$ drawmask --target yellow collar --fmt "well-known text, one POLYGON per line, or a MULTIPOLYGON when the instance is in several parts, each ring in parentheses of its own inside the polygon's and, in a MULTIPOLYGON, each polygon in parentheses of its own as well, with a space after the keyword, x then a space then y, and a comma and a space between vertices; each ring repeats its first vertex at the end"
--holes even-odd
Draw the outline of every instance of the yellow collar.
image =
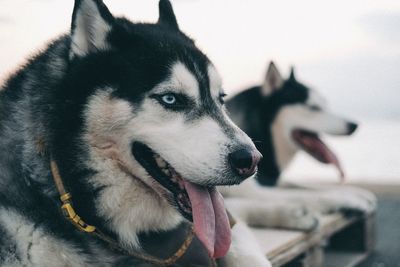
POLYGON ((191 230, 188 234, 187 237, 179 249, 170 257, 166 259, 159 259, 149 255, 142 253, 131 251, 121 247, 115 240, 108 236, 104 234, 96 227, 85 223, 83 219, 76 213, 73 207, 72 200, 72 195, 66 191, 57 165, 55 161, 51 159, 50 163, 52 175, 57 189, 59 193, 62 204, 61 209, 65 217, 79 230, 93 235, 109 244, 112 248, 130 256, 143 260, 147 262, 161 266, 169 266, 175 264, 177 260, 185 254, 193 240, 194 236, 195 236, 193 228, 191 230))

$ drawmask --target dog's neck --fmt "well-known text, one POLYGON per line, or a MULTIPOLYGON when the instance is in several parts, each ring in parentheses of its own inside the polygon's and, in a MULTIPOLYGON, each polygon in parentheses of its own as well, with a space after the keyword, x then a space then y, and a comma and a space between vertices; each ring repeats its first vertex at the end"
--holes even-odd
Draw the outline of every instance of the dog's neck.
MULTIPOLYGON (((109 225, 112 231, 116 233, 119 239, 124 245, 136 247, 139 246, 137 237, 139 233, 143 233, 153 231, 167 231, 177 226, 182 221, 182 217, 168 202, 146 186, 140 181, 135 180, 130 177, 130 180, 123 179, 119 180, 122 176, 127 175, 122 173, 117 176, 114 172, 116 183, 107 185, 98 196, 96 207, 98 213, 101 217, 109 220, 109 225)), ((101 180, 100 176, 108 174, 103 172, 95 175, 91 181, 97 182, 101 180)))
MULTIPOLYGON (((73 177, 66 171, 66 167, 62 167, 61 175, 63 183, 71 194, 78 213, 87 223, 95 225, 105 232, 110 234, 125 247, 135 249, 141 247, 139 237, 143 233, 166 231, 173 229, 183 221, 183 217, 164 199, 159 196, 155 191, 141 181, 118 169, 113 161, 106 161, 100 164, 104 169, 98 169, 88 172, 89 174, 83 177, 73 177), (84 180, 86 189, 82 191, 82 184, 72 184, 78 180, 84 180), (88 204, 88 194, 95 198, 88 204)), ((43 138, 39 137, 27 142, 24 146, 26 152, 24 156, 30 159, 31 165, 26 166, 27 182, 52 202, 58 203, 56 208, 61 208, 59 193, 54 182, 50 169, 50 158, 48 149, 43 138)), ((58 163, 63 166, 63 162, 58 163)))
POLYGON ((282 172, 286 169, 293 159, 298 151, 297 147, 295 145, 288 142, 290 139, 288 131, 285 130, 285 118, 280 118, 285 115, 281 112, 280 112, 271 126, 271 136, 274 148, 275 158, 280 172, 282 172))
MULTIPOLYGON (((122 232, 119 232, 121 225, 117 225, 115 230, 117 233, 117 240, 123 240, 122 247, 138 251, 138 255, 142 253, 137 249, 142 249, 146 254, 142 255, 149 255, 154 259, 162 260, 165 259, 172 259, 178 252, 182 252, 176 260, 180 265, 185 266, 195 263, 199 266, 215 266, 201 242, 195 237, 188 242, 189 233, 192 226, 189 222, 181 222, 174 227, 170 227, 166 224, 157 226, 153 224, 153 229, 149 230, 147 226, 145 230, 135 231, 134 227, 138 227, 135 223, 140 220, 136 216, 136 220, 131 222, 129 226, 129 236, 122 232), (131 240, 126 239, 131 238, 131 240)), ((61 183, 63 188, 64 187, 62 179, 59 175, 57 164, 52 161, 51 164, 51 169, 54 180, 55 187, 57 187, 57 183, 61 183), (55 164, 55 171, 54 172, 54 164, 55 164)), ((47 153, 43 142, 39 140, 37 143, 38 152, 40 156, 45 158, 47 153)), ((129 256, 122 262, 137 264, 137 261, 142 259, 129 256)), ((64 188, 60 191, 60 184, 58 184, 57 192, 61 195, 66 193, 64 188)), ((142 221, 145 225, 146 216, 142 215, 142 221)), ((86 234, 87 238, 94 238, 93 235, 86 234)), ((137 212, 137 210, 131 209, 127 212, 137 212)), ((120 218, 123 227, 124 219, 120 218)), ((110 256, 117 252, 113 250, 110 256)), ((148 227, 152 225, 149 220, 148 227)), ((85 214, 78 214, 83 217, 85 214)), ((76 229, 70 229, 72 232, 76 229)), ((175 223, 170 224, 175 226, 175 223)))

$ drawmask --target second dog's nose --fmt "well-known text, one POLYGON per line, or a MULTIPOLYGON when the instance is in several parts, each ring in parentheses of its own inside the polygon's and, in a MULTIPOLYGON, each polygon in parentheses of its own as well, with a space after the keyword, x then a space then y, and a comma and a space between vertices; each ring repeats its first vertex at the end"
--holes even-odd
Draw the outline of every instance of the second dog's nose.
POLYGON ((356 131, 358 127, 359 126, 355 123, 352 122, 348 123, 348 134, 350 135, 356 131))
POLYGON ((261 153, 256 150, 241 149, 229 154, 229 161, 233 169, 235 169, 238 173, 238 174, 244 178, 248 178, 256 172, 257 166, 262 157, 261 153))

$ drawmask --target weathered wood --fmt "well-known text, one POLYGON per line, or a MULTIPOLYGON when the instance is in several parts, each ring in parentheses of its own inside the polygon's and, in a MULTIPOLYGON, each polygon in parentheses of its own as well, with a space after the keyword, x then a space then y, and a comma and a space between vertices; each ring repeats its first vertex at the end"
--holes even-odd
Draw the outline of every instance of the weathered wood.
POLYGON ((306 233, 294 231, 267 229, 252 229, 257 237, 261 246, 274 267, 335 267, 354 266, 354 262, 359 262, 370 252, 374 245, 374 227, 375 217, 372 215, 366 218, 352 217, 348 218, 340 214, 327 215, 321 219, 321 227, 317 230, 310 233, 306 233), (346 262, 351 265, 343 265, 346 262), (335 262, 338 262, 338 266, 335 262))
POLYGON ((327 252, 325 255, 325 261, 323 265, 321 266, 326 267, 354 267, 365 259, 366 255, 365 253, 347 252, 327 252))

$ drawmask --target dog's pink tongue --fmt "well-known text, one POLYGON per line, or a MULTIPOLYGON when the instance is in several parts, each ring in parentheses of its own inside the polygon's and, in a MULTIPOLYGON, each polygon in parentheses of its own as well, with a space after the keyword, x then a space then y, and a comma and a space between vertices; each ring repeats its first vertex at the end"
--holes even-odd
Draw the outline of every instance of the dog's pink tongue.
POLYGON ((191 202, 192 208, 194 226, 196 234, 199 239, 208 251, 209 255, 214 258, 219 258, 225 256, 231 244, 231 234, 229 221, 224 204, 223 198, 216 188, 207 188, 185 181, 185 188, 189 196, 191 202))
POLYGON ((323 163, 332 164, 338 169, 340 176, 342 182, 344 182, 345 176, 344 172, 340 163, 337 157, 334 153, 317 135, 313 134, 309 134, 303 133, 298 140, 302 144, 304 149, 318 160, 323 163))
POLYGON ((334 165, 337 169, 339 173, 342 184, 345 180, 345 174, 340 162, 337 157, 325 144, 321 142, 321 144, 320 144, 325 153, 326 161, 329 163, 334 165))

